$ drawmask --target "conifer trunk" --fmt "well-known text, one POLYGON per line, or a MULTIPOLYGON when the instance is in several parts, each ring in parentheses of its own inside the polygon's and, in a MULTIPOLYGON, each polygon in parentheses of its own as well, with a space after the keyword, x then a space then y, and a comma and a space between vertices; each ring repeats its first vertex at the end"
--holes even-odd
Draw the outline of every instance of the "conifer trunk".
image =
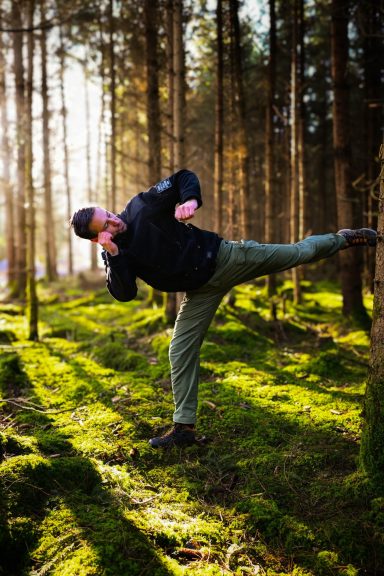
MULTIPOLYGON (((384 365, 383 352, 384 330, 384 242, 379 240, 376 251, 376 267, 374 284, 375 286, 374 295, 373 318, 371 336, 370 372, 367 384, 364 408, 365 425, 363 431, 360 456, 362 464, 368 474, 375 479, 382 488, 384 477, 384 365)), ((384 235, 384 145, 381 145, 379 156, 381 163, 378 232, 382 239, 384 235)))
MULTIPOLYGON (((364 210, 367 215, 365 224, 369 227, 376 228, 377 224, 377 195, 373 193, 374 183, 377 176, 377 149, 379 148, 381 135, 377 127, 383 125, 382 116, 382 64, 384 60, 384 47, 382 35, 383 23, 380 5, 374 0, 369 0, 359 7, 359 16, 364 28, 365 33, 363 45, 364 57, 364 92, 366 105, 364 111, 364 140, 366 189, 364 210)), ((375 265, 375 254, 367 250, 364 254, 366 285, 371 288, 375 265)))
MULTIPOLYGON (((148 170, 149 182, 153 184, 161 179, 161 125, 159 91, 159 67, 157 51, 158 49, 158 0, 145 0, 144 12, 145 18, 146 58, 147 102, 147 121, 148 143, 148 170)), ((148 300, 153 303, 162 301, 162 293, 152 288, 149 291, 149 296, 148 300)))
POLYGON ((174 0, 173 18, 173 60, 174 82, 173 116, 174 122, 174 144, 175 164, 174 169, 178 170, 185 167, 185 71, 184 54, 183 31, 183 0, 174 0))
MULTIPOLYGON (((86 134, 86 154, 87 194, 87 198, 89 205, 94 205, 95 199, 93 191, 91 161, 91 142, 90 109, 88 79, 86 64, 87 60, 83 63, 84 85, 84 90, 85 100, 84 104, 85 110, 86 134)), ((90 269, 93 271, 97 270, 97 244, 93 243, 90 243, 90 269)))
MULTIPOLYGON (((265 135, 265 227, 264 231, 266 244, 274 241, 274 234, 276 230, 276 205, 275 198, 276 194, 275 177, 275 172, 274 127, 273 123, 276 79, 276 23, 275 0, 269 0, 270 25, 269 36, 269 56, 267 76, 267 97, 266 112, 265 135)), ((276 276, 272 274, 267 276, 266 280, 268 295, 270 296, 274 294, 276 290, 276 276)))
MULTIPOLYGON (((175 153, 174 130, 174 42, 174 36, 173 32, 174 24, 173 0, 168 0, 166 6, 166 18, 167 40, 166 48, 167 62, 168 106, 167 116, 168 120, 167 124, 168 140, 169 166, 169 170, 172 174, 175 169, 175 153)), ((176 293, 166 293, 164 297, 165 305, 165 314, 167 321, 171 323, 175 320, 177 314, 176 297, 176 293)))
MULTIPOLYGON (((33 94, 33 76, 34 36, 34 32, 28 32, 27 50, 28 60, 26 98, 27 96, 26 117, 26 163, 25 167, 26 171, 26 184, 28 205, 26 222, 27 224, 27 304, 28 326, 28 334, 29 340, 38 340, 38 302, 36 289, 35 268, 35 203, 32 171, 33 167, 33 118, 32 114, 33 94)), ((28 0, 28 28, 32 28, 35 4, 35 0, 28 0)))
MULTIPOLYGON (((3 34, 0 32, 0 124, 3 128, 0 132, 0 157, 2 161, 3 171, 3 184, 5 195, 5 224, 6 246, 7 272, 7 285, 11 294, 14 290, 16 277, 15 275, 16 257, 15 234, 14 209, 14 204, 10 170, 11 164, 11 150, 9 136, 9 122, 7 108, 6 60, 5 59, 5 48, 3 40, 3 34)), ((1 13, 2 7, 0 2, 0 28, 2 24, 1 13)))
POLYGON ((239 4, 238 0, 230 0, 230 16, 233 44, 233 68, 235 93, 234 93, 238 130, 237 154, 239 165, 238 167, 239 175, 236 179, 236 186, 238 190, 238 197, 236 200, 239 206, 239 226, 241 235, 246 238, 250 237, 250 221, 249 198, 250 194, 249 179, 249 160, 246 125, 247 119, 243 72, 243 60, 239 19, 239 4))
POLYGON ((110 103, 111 125, 110 158, 111 188, 111 200, 110 204, 112 212, 116 214, 117 206, 117 200, 116 177, 117 173, 116 152, 116 81, 115 58, 114 35, 114 16, 113 12, 114 8, 114 0, 109 0, 109 56, 110 78, 110 103))
MULTIPOLYGON (((65 87, 64 83, 65 67, 65 51, 62 26, 60 29, 59 33, 60 37, 60 70, 59 74, 60 84, 61 106, 62 127, 63 135, 64 172, 64 176, 66 197, 66 202, 67 222, 70 218, 72 213, 72 206, 71 191, 69 173, 69 156, 68 149, 67 126, 67 113, 65 97, 65 87)), ((67 235, 68 258, 67 265, 67 270, 69 275, 73 275, 73 255, 72 234, 69 226, 68 228, 67 235)))
MULTIPOLYGON (((355 223, 353 208, 355 200, 351 177, 351 156, 349 126, 349 112, 347 72, 348 58, 348 2, 344 0, 332 0, 332 9, 331 61, 334 98, 333 103, 333 139, 338 228, 353 228, 355 223)), ((363 305, 361 271, 359 254, 357 250, 351 250, 340 251, 340 271, 343 299, 343 315, 350 316, 366 320, 366 312, 363 305)))
POLYGON ((147 119, 148 141, 148 149, 149 153, 148 164, 149 182, 153 184, 161 179, 161 131, 160 112, 159 89, 159 67, 157 53, 157 34, 158 0, 145 0, 145 24, 146 46, 146 67, 147 89, 147 119))
MULTIPOLYGON (((43 109, 42 108, 43 130, 43 143, 44 185, 44 219, 46 226, 44 225, 45 243, 46 278, 50 281, 54 280, 57 276, 55 228, 54 216, 52 202, 51 175, 50 142, 49 117, 49 103, 47 73, 47 58, 46 31, 43 26, 40 35, 41 59, 41 90, 43 109)), ((45 15, 46 9, 45 4, 45 0, 40 0, 40 12, 42 25, 45 25, 45 15)))
POLYGON ((298 157, 298 195, 299 199, 298 214, 298 240, 302 239, 307 231, 306 220, 306 174, 305 151, 306 114, 304 101, 305 69, 304 16, 304 0, 299 0, 298 5, 298 48, 299 52, 298 61, 297 91, 298 99, 298 135, 297 133, 298 143, 297 149, 298 157))
POLYGON ((224 58, 223 35, 223 9, 222 0, 217 0, 216 15, 217 49, 216 80, 216 99, 215 122, 215 139, 214 162, 214 214, 213 219, 215 232, 222 233, 223 195, 224 161, 223 155, 224 149, 224 84, 224 58))
MULTIPOLYGON (((290 157, 290 243, 296 243, 299 238, 299 156, 298 152, 299 132, 299 116, 298 112, 299 104, 298 77, 299 64, 298 47, 298 31, 299 9, 298 0, 294 0, 293 5, 292 32, 291 61, 291 86, 290 90, 291 98, 291 134, 290 157)), ((300 277, 298 268, 292 268, 292 276, 294 296, 294 302, 299 303, 301 299, 300 277)))
MULTIPOLYGON (((106 152, 105 137, 105 120, 106 100, 105 96, 106 76, 105 70, 106 64, 106 60, 104 46, 102 9, 100 6, 98 14, 98 28, 99 40, 101 48, 100 70, 101 86, 101 98, 100 115, 98 127, 97 161, 96 182, 99 199, 107 206, 109 206, 109 200, 106 182, 108 172, 106 159, 103 165, 104 152, 106 152)), ((104 157, 108 157, 106 153, 104 157)))
MULTIPOLYGON (((23 32, 13 32, 13 39, 14 65, 15 87, 16 113, 16 138, 17 160, 17 191, 15 208, 16 220, 16 244, 17 248, 16 261, 16 283, 14 295, 24 299, 26 290, 26 237, 25 233, 26 225, 26 213, 25 206, 26 202, 25 191, 26 184, 25 179, 25 148, 26 138, 25 131, 26 123, 24 70, 23 61, 23 32)), ((17 30, 22 29, 22 20, 19 2, 12 2, 12 25, 17 30)))
POLYGON ((166 32, 167 38, 166 47, 167 69, 167 88, 168 92, 167 107, 167 127, 168 145, 169 167, 169 172, 173 174, 175 165, 174 154, 174 123, 173 119, 174 83, 173 54, 173 0, 167 0, 166 9, 166 32))
MULTIPOLYGON (((171 84, 173 89, 171 98, 173 105, 172 113, 173 133, 172 143, 173 141, 172 153, 174 160, 173 170, 176 171, 185 167, 185 62, 183 34, 183 0, 175 0, 167 5, 172 14, 172 70, 173 80, 171 84)), ((168 293, 166 299, 166 304, 165 308, 167 321, 173 322, 176 318, 182 294, 176 293, 168 293)))
POLYGON ((230 178, 226 180, 227 195, 226 218, 226 232, 231 239, 238 239, 239 233, 238 219, 239 203, 239 199, 236 195, 238 174, 238 168, 236 160, 238 145, 237 140, 238 134, 236 130, 237 118, 236 95, 236 74, 235 70, 237 63, 235 60, 235 43, 233 29, 227 7, 225 14, 226 20, 230 22, 227 26, 229 30, 229 67, 228 90, 229 95, 228 116, 227 120, 228 128, 228 155, 227 172, 230 178))

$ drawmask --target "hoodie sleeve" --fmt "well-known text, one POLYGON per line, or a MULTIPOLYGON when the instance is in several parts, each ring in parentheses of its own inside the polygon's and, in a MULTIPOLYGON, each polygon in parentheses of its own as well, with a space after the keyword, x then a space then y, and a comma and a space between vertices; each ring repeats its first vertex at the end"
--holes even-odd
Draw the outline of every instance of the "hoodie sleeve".
POLYGON ((201 190, 199 180, 195 173, 188 170, 181 170, 162 180, 141 194, 142 200, 147 203, 157 203, 162 209, 173 210, 177 204, 182 204, 188 200, 192 199, 196 199, 198 203, 199 208, 202 204, 201 190))
POLYGON ((102 257, 104 262, 106 274, 106 282, 109 293, 118 301, 126 302, 134 299, 137 294, 136 275, 130 266, 128 261, 125 255, 120 253, 116 256, 112 256, 104 250, 102 252, 102 257))

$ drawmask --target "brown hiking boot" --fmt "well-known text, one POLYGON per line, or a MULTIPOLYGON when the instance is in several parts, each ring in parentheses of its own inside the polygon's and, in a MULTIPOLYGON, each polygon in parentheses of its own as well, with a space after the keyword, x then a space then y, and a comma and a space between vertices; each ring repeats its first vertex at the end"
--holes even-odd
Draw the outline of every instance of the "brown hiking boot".
POLYGON ((344 248, 356 246, 362 246, 367 245, 372 247, 376 246, 377 240, 377 233, 375 230, 367 228, 363 228, 354 230, 350 229, 343 229, 338 231, 337 233, 345 238, 347 242, 344 248))
POLYGON ((196 443, 195 430, 193 424, 185 424, 175 423, 172 429, 167 432, 162 436, 151 438, 149 441, 150 446, 154 448, 169 448, 173 446, 183 447, 192 445, 196 443))

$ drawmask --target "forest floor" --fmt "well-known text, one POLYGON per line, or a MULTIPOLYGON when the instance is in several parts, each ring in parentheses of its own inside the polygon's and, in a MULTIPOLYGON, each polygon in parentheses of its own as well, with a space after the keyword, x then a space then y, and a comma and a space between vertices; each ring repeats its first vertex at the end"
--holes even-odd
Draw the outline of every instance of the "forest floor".
MULTIPOLYGON (((173 408, 167 352, 172 329, 164 323, 162 309, 149 308, 144 299, 128 303, 115 303, 105 291, 40 287, 40 342, 26 341, 26 320, 17 304, 0 304, 0 564, 0 576, 57 576, 284 575, 384 575, 384 498, 374 490, 358 466, 362 403, 368 368, 369 334, 341 318, 341 295, 336 285, 304 282, 304 304, 294 307, 290 302, 291 288, 288 282, 280 286, 277 302, 278 321, 270 319, 270 303, 261 284, 240 285, 234 292, 235 302, 223 301, 203 346, 202 355, 198 432, 206 440, 188 449, 152 450, 147 439, 169 427, 173 408)), ((372 309, 372 297, 366 296, 367 308, 372 309)))

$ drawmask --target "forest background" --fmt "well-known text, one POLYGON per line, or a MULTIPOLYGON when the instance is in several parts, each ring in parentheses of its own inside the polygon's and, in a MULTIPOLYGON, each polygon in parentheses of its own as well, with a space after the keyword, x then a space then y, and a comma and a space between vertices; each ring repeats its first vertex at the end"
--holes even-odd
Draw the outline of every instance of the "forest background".
MULTIPOLYGON (((202 183, 205 205, 198 222, 230 238, 250 237, 269 242, 293 242, 307 234, 332 231, 343 227, 374 226, 377 215, 378 152, 382 136, 382 18, 380 2, 298 2, 285 3, 193 2, 19 2, 1 2, 0 82, 2 211, 1 216, 1 259, 7 272, 6 282, 13 295, 23 295, 36 267, 49 280, 60 274, 72 274, 76 267, 96 266, 96 249, 74 240, 67 225, 73 208, 95 202, 114 211, 121 210, 130 197, 183 166, 196 171, 202 183)), ((363 267, 357 254, 344 254, 340 261, 345 314, 362 315, 361 284, 372 282, 372 260, 363 267)), ((296 300, 300 286, 295 280, 296 300)))
MULTIPOLYGON (((306 235, 364 226, 382 229, 379 207, 380 162, 384 159, 380 146, 383 136, 383 5, 373 0, 301 0, 258 2, 231 0, 170 0, 102 1, 0 0, 0 279, 6 317, 17 309, 27 313, 27 339, 44 342, 45 321, 54 329, 57 312, 48 312, 46 290, 71 292, 72 281, 79 272, 89 281, 84 290, 94 287, 103 275, 96 246, 74 237, 67 222, 75 208, 96 203, 118 213, 132 196, 182 167, 195 171, 201 181, 204 203, 195 223, 231 239, 252 238, 262 242, 295 242, 306 235)), ((375 268, 375 251, 349 250, 309 271, 301 269, 292 271, 290 295, 295 306, 305 305, 309 282, 331 277, 340 283, 343 320, 368 331, 372 321, 366 298, 376 282, 376 323, 365 407, 366 429, 361 461, 377 488, 384 472, 382 403, 384 375, 381 347, 383 313, 380 292, 384 260, 380 245, 375 268)), ((29 351, 16 360, 6 336, 3 349, 4 365, 0 377, 8 394, 8 368, 16 380, 12 394, 21 393, 29 351)), ((173 319, 177 309, 177 296, 169 294, 159 316, 156 294, 150 294, 151 317, 173 319)), ((276 323, 276 298, 280 298, 282 278, 269 277, 266 284, 271 319, 276 323)), ((318 574, 348 573, 333 554, 316 560, 318 574)), ((375 547, 382 541, 379 530, 383 498, 375 498, 378 524, 369 525, 375 547)), ((378 560, 370 564, 379 575, 381 552, 376 549, 378 560)), ((70 348, 72 337, 67 326, 63 332, 70 348)), ((12 551, 17 556, 18 537, 15 531, 12 551)), ((48 569, 50 553, 47 547, 43 570, 48 569)), ((93 308, 103 315, 102 300, 93 308)), ((270 530, 276 519, 269 509, 270 530)), ((93 341, 89 332, 78 338, 93 341)), ((299 525, 291 529, 297 536, 302 529, 299 525)), ((223 341, 230 355, 230 340, 223 341)), ((271 329, 262 324, 256 330, 271 329)), ((86 308, 78 310, 87 318, 86 308)))

